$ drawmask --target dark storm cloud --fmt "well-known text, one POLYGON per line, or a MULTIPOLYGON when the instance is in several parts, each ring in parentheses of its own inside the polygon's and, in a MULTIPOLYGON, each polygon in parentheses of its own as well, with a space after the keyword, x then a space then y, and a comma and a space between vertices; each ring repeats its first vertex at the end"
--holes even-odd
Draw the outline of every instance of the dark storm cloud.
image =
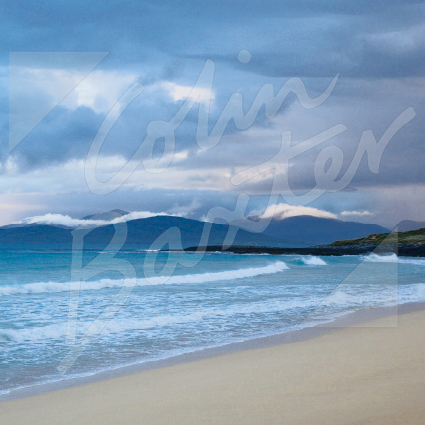
MULTIPOLYGON (((26 137, 14 151, 19 165, 25 170, 41 167, 70 160, 74 158, 81 158, 87 156, 87 150, 96 134, 101 123, 102 117, 90 108, 82 106, 72 110, 59 105, 26 137)), ((8 149, 8 145, 4 148, 8 149)))
MULTIPOLYGON (((250 2, 236 0, 215 2, 166 2, 128 1, 122 4, 114 1, 93 2, 18 1, 4 5, 1 11, 4 23, 3 52, 14 50, 76 50, 111 50, 111 61, 125 59, 127 63, 144 60, 150 62, 154 57, 153 51, 165 52, 171 57, 197 57, 231 60, 240 49, 245 48, 253 53, 252 70, 267 75, 329 76, 341 71, 345 76, 417 75, 420 71, 422 47, 418 46, 411 51, 402 53, 386 52, 378 42, 374 44, 364 38, 369 35, 397 31, 404 31, 423 22, 424 10, 422 1, 312 1, 288 1, 250 2)), ((170 62, 163 67, 170 72, 170 62)))
MULTIPOLYGON (((425 55, 424 2, 391 0, 361 1, 272 0, 267 2, 234 0, 223 0, 212 2, 186 1, 78 1, 71 2, 18 0, 1 5, 2 26, 0 44, 0 65, 7 68, 9 51, 110 51, 109 55, 95 68, 107 72, 132 73, 147 88, 125 111, 111 131, 104 143, 102 154, 130 158, 144 140, 148 123, 154 120, 170 120, 182 104, 182 100, 174 100, 159 86, 164 80, 183 86, 193 86, 206 60, 215 61, 214 98, 210 127, 214 124, 232 92, 243 93, 245 113, 263 84, 273 82, 276 92, 289 77, 302 77, 311 96, 321 94, 335 75, 340 72, 340 78, 323 114, 314 111, 309 115, 290 113, 298 102, 292 94, 282 106, 278 115, 289 118, 271 122, 261 109, 253 126, 259 132, 257 137, 239 131, 231 120, 221 143, 210 151, 199 151, 196 141, 197 109, 196 105, 176 132, 176 152, 187 151, 187 158, 173 164, 176 173, 190 171, 193 180, 198 169, 207 172, 198 176, 199 182, 223 168, 250 167, 267 160, 277 151, 282 130, 294 130, 294 140, 303 140, 339 123, 348 125, 347 137, 331 142, 345 151, 344 170, 356 149, 362 130, 372 129, 378 139, 395 117, 408 107, 414 107, 418 116, 393 139, 384 153, 379 175, 372 174, 363 161, 352 183, 353 187, 396 185, 425 182, 422 164, 425 128, 422 79, 425 75, 425 55), (253 55, 250 62, 242 65, 237 59, 238 51, 247 49, 253 55)), ((86 106, 70 107, 65 104, 56 107, 11 154, 22 172, 86 157, 90 144, 107 113, 86 106)), ((222 205, 233 209, 235 196, 204 190, 201 183, 197 191, 118 191, 108 197, 84 196, 88 211, 76 206, 75 214, 91 213, 103 209, 120 207, 124 209, 162 211, 189 205, 193 199, 199 199, 202 206, 197 213, 200 218, 211 206, 222 205)), ((319 149, 297 159, 292 169, 294 190, 306 190, 314 185, 312 166, 319 149)), ((0 139, 2 164, 8 160, 8 104, 6 96, 0 99, 0 139)), ((58 199, 58 212, 65 214, 84 198, 79 193, 58 199)), ((249 190, 259 195, 269 190, 270 180, 254 183, 249 190)), ((7 94, 7 77, 2 77, 2 91, 7 94)))

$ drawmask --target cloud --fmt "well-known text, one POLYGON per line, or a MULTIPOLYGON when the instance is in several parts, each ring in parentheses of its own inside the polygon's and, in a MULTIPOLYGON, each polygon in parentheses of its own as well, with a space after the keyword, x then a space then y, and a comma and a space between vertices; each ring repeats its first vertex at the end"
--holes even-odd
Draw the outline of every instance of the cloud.
MULTIPOLYGON (((18 211, 14 220, 49 212, 80 217, 91 211, 121 208, 131 211, 148 210, 205 215, 210 207, 221 205, 232 209, 237 195, 243 192, 258 200, 265 199, 271 188, 270 172, 244 183, 244 187, 231 185, 230 178, 239 172, 270 160, 279 149, 282 131, 292 131, 293 146, 341 122, 348 127, 347 132, 330 142, 344 151, 343 175, 351 161, 363 130, 372 130, 378 139, 396 116, 409 106, 415 107, 418 117, 396 135, 385 150, 378 175, 371 173, 364 158, 352 183, 358 190, 358 194, 331 193, 332 202, 314 205, 309 214, 330 214, 369 211, 375 212, 374 216, 353 214, 365 221, 413 217, 420 219, 424 198, 415 194, 424 183, 423 156, 425 66, 424 3, 416 0, 359 1, 273 0, 267 2, 234 0, 204 3, 190 0, 176 4, 168 0, 160 2, 130 0, 123 6, 113 2, 76 1, 71 3, 53 1, 17 0, 4 6, 0 56, 0 155, 2 162, 0 188, 7 204, 19 203, 10 197, 34 198, 34 204, 43 204, 42 210, 18 211), (309 94, 314 97, 322 92, 336 73, 341 75, 334 92, 321 108, 304 110, 291 94, 273 119, 267 119, 264 106, 250 130, 239 131, 232 120, 216 149, 200 151, 196 143, 197 104, 176 131, 176 154, 168 170, 160 174, 146 174, 141 165, 122 188, 107 197, 92 196, 84 179, 84 158, 109 108, 134 80, 141 82, 146 89, 125 111, 108 134, 99 157, 98 179, 108 180, 138 150, 145 137, 148 123, 154 120, 171 120, 194 85, 207 58, 215 62, 214 97, 209 124, 210 131, 233 93, 241 93, 243 113, 247 113, 262 85, 272 83, 275 94, 290 76, 302 77, 309 94), (92 73, 9 155, 8 146, 8 117, 9 52, 22 51, 50 51, 111 52, 92 73), (241 49, 250 50, 253 59, 244 65, 236 59, 241 49), (358 200, 376 188, 375 194, 385 191, 386 196, 368 198, 368 202, 358 200), (191 211, 190 203, 195 197, 201 206, 191 211), (400 205, 395 210, 391 204, 401 199, 400 205), (415 188, 405 196, 407 186, 415 188)), ((76 70, 41 66, 22 70, 16 75, 22 80, 22 89, 38 99, 38 104, 28 105, 28 115, 42 103, 50 104, 63 81, 73 82, 78 75, 76 70), (33 85, 31 72, 39 73, 39 84, 33 85)), ((315 187, 314 162, 324 145, 293 159, 287 171, 280 165, 280 176, 287 172, 290 186, 298 195, 315 187)), ((260 209, 262 202, 254 201, 249 210, 260 209)), ((142 146, 143 159, 151 153, 142 146)), ((285 213, 300 213, 298 207, 285 213)))
POLYGON ((344 211, 339 214, 342 217, 363 217, 375 215, 371 212, 366 210, 363 211, 344 211))
POLYGON ((203 88, 198 88, 194 91, 192 86, 185 86, 176 84, 172 82, 163 82, 160 86, 165 90, 171 99, 175 102, 188 99, 192 100, 196 102, 203 102, 209 105, 209 95, 213 101, 215 95, 211 90, 211 97, 209 89, 203 88))
POLYGON ((123 94, 137 79, 137 75, 133 74, 128 74, 124 72, 97 70, 90 73, 68 96, 63 105, 71 109, 81 106, 89 107, 97 113, 108 113, 114 105, 123 94))
POLYGON ((202 205, 197 199, 193 199, 190 204, 184 205, 176 205, 169 210, 169 213, 172 215, 180 216, 184 217, 188 215, 193 213, 193 211, 198 210, 202 205))
POLYGON ((29 217, 12 224, 37 224, 58 225, 70 227, 87 226, 99 226, 115 224, 138 219, 142 219, 157 216, 182 216, 182 214, 155 213, 148 211, 135 211, 120 217, 115 218, 111 220, 99 220, 85 219, 87 220, 73 218, 68 215, 54 214, 49 213, 41 216, 37 216, 29 217))
POLYGON ((290 204, 279 203, 281 204, 272 205, 266 208, 266 210, 262 213, 255 211, 252 212, 251 215, 261 215, 262 218, 269 218, 271 217, 276 220, 282 220, 291 217, 306 215, 311 216, 325 218, 337 219, 337 215, 326 211, 311 207, 288 205, 290 204))

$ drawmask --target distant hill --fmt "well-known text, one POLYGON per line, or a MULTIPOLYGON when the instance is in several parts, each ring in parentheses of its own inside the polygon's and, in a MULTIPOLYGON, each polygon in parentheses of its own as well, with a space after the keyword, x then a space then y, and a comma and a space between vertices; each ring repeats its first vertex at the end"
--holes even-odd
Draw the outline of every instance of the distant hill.
MULTIPOLYGON (((157 216, 148 218, 129 221, 127 223, 128 233, 126 246, 140 245, 148 248, 159 236, 172 227, 177 227, 181 233, 183 247, 194 246, 200 242, 202 233, 205 223, 199 221, 179 217, 163 216, 157 216)), ((291 242, 283 240, 267 235, 251 233, 241 229, 233 229, 238 231, 237 232, 234 244, 242 245, 269 246, 290 246, 291 242)), ((86 238, 87 242, 94 244, 109 241, 114 231, 114 227, 110 225, 97 228, 88 234, 86 238)), ((222 245, 229 229, 229 225, 217 224, 212 224, 208 244, 218 245, 222 245)), ((169 248, 177 246, 177 240, 171 240, 169 248)))
MULTIPOLYGON (((180 229, 183 247, 193 246, 199 244, 205 223, 200 221, 187 219, 179 217, 161 216, 127 221, 127 236, 124 248, 131 248, 148 249, 153 242, 164 232, 173 227, 180 229)), ((0 247, 11 247, 23 244, 27 247, 43 245, 59 248, 70 249, 72 242, 72 229, 42 224, 9 228, 7 226, 0 229, 0 247)), ((249 246, 293 246, 297 242, 289 241, 268 235, 252 233, 232 227, 237 232, 234 244, 249 246)), ((98 227, 87 233, 84 239, 85 246, 103 249, 110 241, 115 232, 113 224, 98 227)), ((229 229, 229 225, 217 224, 212 224, 208 244, 215 245, 222 245, 229 229)), ((170 241, 169 248, 177 247, 177 239, 170 241)))
POLYGON ((11 228, 7 226, 0 228, 0 245, 29 244, 50 244, 59 245, 64 244, 69 246, 72 242, 72 238, 71 231, 72 229, 41 224, 37 225, 34 224, 11 228))
POLYGON ((332 243, 333 246, 347 246, 351 245, 374 244, 381 244, 385 239, 385 243, 412 244, 418 244, 420 245, 425 244, 425 228, 421 228, 421 229, 403 232, 385 233, 371 234, 364 238, 357 239, 343 240, 339 240, 332 243))
MULTIPOLYGON (((270 224, 262 234, 252 233, 242 229, 238 229, 233 245, 243 246, 284 247, 304 247, 316 245, 329 244, 335 241, 363 238, 371 234, 388 233, 389 229, 373 224, 366 224, 309 216, 298 216, 280 220, 272 220, 270 224)), ((153 217, 126 221, 128 233, 125 248, 132 249, 148 249, 153 242, 164 232, 173 227, 180 229, 183 247, 198 246, 205 223, 200 221, 178 217, 166 216, 153 217)), ((32 224, 5 226, 0 228, 0 247, 9 247, 26 244, 30 247, 42 245, 67 249, 71 247, 73 237, 71 233, 73 229, 58 225, 32 224)), ((114 233, 114 225, 106 225, 94 229, 85 236, 84 241, 85 245, 102 249, 108 244, 114 233)), ((207 245, 222 245, 229 229, 228 225, 213 223, 207 245)), ((121 215, 128 215, 125 211, 115 210, 100 214, 98 218, 106 220, 116 217, 117 212, 121 215)), ((169 249, 177 248, 177 239, 170 242, 169 249)), ((88 216, 83 218, 89 220, 94 216, 88 216)), ((238 227, 230 226, 234 231, 238 227)))
POLYGON ((404 220, 400 222, 397 227, 400 232, 415 230, 422 229, 420 228, 425 228, 425 222, 420 222, 408 220, 404 220))
MULTIPOLYGON (((242 254, 263 254, 265 253, 273 255, 303 255, 328 256, 361 255, 371 253, 395 253, 399 256, 420 257, 425 257, 425 227, 414 231, 387 233, 372 234, 363 238, 337 241, 330 244, 326 244, 308 247, 270 247, 248 246, 240 246, 234 245, 228 248, 224 249, 220 246, 216 246, 210 245, 202 248, 206 251, 224 251, 242 254)), ((198 247, 191 247, 184 249, 187 251, 195 251, 198 247)))
POLYGON ((381 226, 373 224, 366 224, 354 222, 346 222, 334 219, 314 217, 312 216, 297 216, 288 218, 281 220, 272 220, 270 224, 264 232, 264 234, 273 236, 276 238, 295 240, 311 245, 326 244, 331 243, 337 240, 348 239, 361 238, 373 233, 382 233, 389 232, 389 230, 381 226))

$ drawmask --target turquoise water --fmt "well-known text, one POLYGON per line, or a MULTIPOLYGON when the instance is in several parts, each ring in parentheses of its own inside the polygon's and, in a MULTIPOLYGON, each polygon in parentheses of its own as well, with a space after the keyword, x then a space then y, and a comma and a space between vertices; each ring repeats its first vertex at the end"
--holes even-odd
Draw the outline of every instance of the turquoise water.
MULTIPOLYGON (((169 280, 162 278, 161 269, 172 261, 186 258, 184 253, 125 252, 115 256, 136 273, 137 279, 130 278, 124 282, 126 301, 95 332, 91 326, 123 286, 122 274, 115 270, 103 271, 82 283, 80 289, 72 283, 76 264, 72 252, 3 252, 0 256, 0 393, 6 393, 15 389, 94 373, 127 365, 164 358, 200 349, 298 329, 331 320, 341 314, 364 308, 425 300, 425 259, 398 258, 394 255, 385 256, 305 257, 298 256, 236 255, 224 253, 207 253, 192 268, 178 265, 169 280), (84 348, 64 374, 59 373, 58 367, 74 345, 79 346, 84 342, 84 348), (75 342, 66 341, 67 325, 76 324, 75 342), (70 306, 77 306, 78 316, 69 316, 70 306), (88 341, 80 338, 88 328, 92 338, 88 341)), ((89 252, 84 255, 82 267, 97 259, 99 270, 91 265, 93 273, 114 265, 110 258, 100 252, 89 252)))

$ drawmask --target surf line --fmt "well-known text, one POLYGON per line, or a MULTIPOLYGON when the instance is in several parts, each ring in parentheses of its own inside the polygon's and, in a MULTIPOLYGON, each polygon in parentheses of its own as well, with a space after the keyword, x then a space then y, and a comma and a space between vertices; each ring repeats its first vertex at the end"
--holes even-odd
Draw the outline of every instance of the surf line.
POLYGON ((107 194, 119 188, 132 174, 142 162, 145 171, 151 174, 158 174, 164 172, 170 164, 174 156, 175 146, 175 132, 195 105, 198 104, 198 116, 196 134, 196 140, 199 147, 204 150, 213 148, 219 143, 228 124, 233 119, 236 127, 240 130, 248 129, 254 122, 261 108, 265 105, 265 115, 269 119, 274 117, 289 94, 294 93, 303 108, 310 109, 317 107, 327 100, 336 85, 339 75, 337 74, 323 93, 315 98, 310 97, 301 78, 292 78, 285 82, 275 96, 273 84, 267 83, 262 86, 247 113, 243 112, 243 97, 241 93, 235 92, 231 95, 210 133, 209 132, 209 118, 211 102, 214 97, 213 88, 215 65, 213 61, 208 58, 195 84, 181 107, 170 121, 156 120, 149 123, 146 130, 146 136, 134 154, 118 172, 106 181, 99 181, 96 175, 96 168, 100 150, 109 132, 127 107, 143 92, 144 88, 142 84, 134 83, 116 103, 106 117, 91 144, 85 164, 85 176, 88 187, 95 194, 107 194), (165 145, 162 155, 157 159, 152 158, 155 144, 158 139, 165 139, 165 145))

